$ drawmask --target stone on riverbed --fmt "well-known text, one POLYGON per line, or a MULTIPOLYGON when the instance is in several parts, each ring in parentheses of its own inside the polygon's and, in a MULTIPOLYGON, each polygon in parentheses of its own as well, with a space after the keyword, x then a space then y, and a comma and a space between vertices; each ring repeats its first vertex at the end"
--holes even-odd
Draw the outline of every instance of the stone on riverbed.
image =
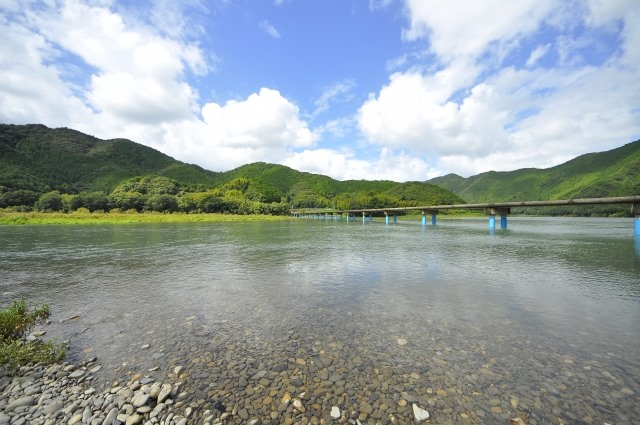
POLYGON ((332 406, 331 412, 330 414, 333 419, 337 419, 340 418, 340 409, 336 406, 332 406))
POLYGON ((417 422, 421 422, 427 420, 430 416, 428 411, 423 409, 419 407, 414 403, 412 406, 414 416, 417 422))

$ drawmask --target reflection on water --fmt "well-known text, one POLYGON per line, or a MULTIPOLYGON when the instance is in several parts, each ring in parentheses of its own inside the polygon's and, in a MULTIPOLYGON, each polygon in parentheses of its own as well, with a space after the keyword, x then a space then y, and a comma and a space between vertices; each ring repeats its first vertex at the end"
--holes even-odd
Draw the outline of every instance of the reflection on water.
MULTIPOLYGON (((415 355, 442 351, 445 344, 460 355, 459 374, 473 376, 471 353, 490 352, 506 370, 518 371, 520 381, 534 381, 542 366, 562 375, 566 357, 583 360, 592 369, 594 360, 613 367, 622 384, 640 395, 640 343, 640 238, 633 239, 633 221, 624 219, 553 219, 509 218, 509 228, 488 233, 486 220, 439 220, 438 225, 422 227, 419 222, 381 223, 305 221, 274 223, 186 224, 83 226, 29 226, 0 228, 0 291, 3 305, 22 296, 34 303, 48 302, 55 316, 50 334, 71 341, 73 357, 98 355, 103 362, 117 364, 127 360, 150 334, 167 342, 181 341, 183 329, 173 325, 191 316, 204 329, 229 329, 229 339, 240 338, 248 332, 275 348, 286 332, 300 333, 395 357, 396 338, 410 339, 415 355), (62 323, 58 321, 78 314, 81 320, 62 323), (557 356, 560 365, 553 365, 546 356, 557 356)), ((590 388, 593 378, 580 376, 564 376, 590 388)), ((405 365, 410 357, 397 357, 398 365, 405 365)))

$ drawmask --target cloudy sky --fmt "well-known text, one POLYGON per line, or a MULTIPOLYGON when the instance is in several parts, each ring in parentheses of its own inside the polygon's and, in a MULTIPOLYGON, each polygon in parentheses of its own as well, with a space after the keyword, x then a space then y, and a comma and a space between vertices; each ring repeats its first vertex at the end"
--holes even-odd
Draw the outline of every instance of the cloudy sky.
POLYGON ((178 159, 220 172, 251 162, 266 161, 343 179, 423 180, 452 172, 467 176, 484 171, 553 166, 584 153, 611 149, 640 138, 640 4, 635 0, 221 0, 0 0, 0 123, 42 123, 52 127, 70 127, 101 138, 124 137, 155 148, 178 159))

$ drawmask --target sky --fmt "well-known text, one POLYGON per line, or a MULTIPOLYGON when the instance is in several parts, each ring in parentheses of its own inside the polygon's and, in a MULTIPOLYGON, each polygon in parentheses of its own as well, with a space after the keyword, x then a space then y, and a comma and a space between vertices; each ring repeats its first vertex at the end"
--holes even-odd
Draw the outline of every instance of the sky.
POLYGON ((0 0, 0 122, 14 124, 41 123, 51 127, 69 127, 103 139, 125 138, 150 146, 175 158, 214 171, 225 171, 260 160, 341 179, 421 181, 453 172, 466 177, 490 170, 505 171, 528 167, 549 168, 585 153, 610 150, 640 138, 640 3, 634 0, 157 0, 0 0))

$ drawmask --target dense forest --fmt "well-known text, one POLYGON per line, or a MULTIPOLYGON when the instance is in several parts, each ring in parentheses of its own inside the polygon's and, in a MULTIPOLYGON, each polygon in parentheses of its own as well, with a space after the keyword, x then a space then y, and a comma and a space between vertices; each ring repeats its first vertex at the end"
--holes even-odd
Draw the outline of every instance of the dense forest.
POLYGON ((418 205, 464 203, 463 199, 438 186, 423 182, 400 183, 389 181, 338 181, 325 176, 297 171, 281 165, 258 163, 246 165, 224 173, 216 173, 191 164, 185 164, 155 150, 125 139, 103 140, 67 128, 51 129, 43 125, 0 125, 0 208, 22 211, 34 210, 67 212, 80 210, 101 211, 217 212, 237 214, 288 214, 291 208, 352 208, 414 206, 418 205))
MULTIPOLYGON (((178 161, 152 148, 124 139, 102 140, 68 128, 52 129, 40 124, 26 125, 0 124, 0 208, 21 211, 103 211, 216 212, 238 214, 288 214, 292 208, 322 208, 353 209, 485 202, 497 201, 561 199, 640 195, 640 140, 606 152, 585 154, 561 165, 547 169, 524 169, 508 172, 488 172, 466 178, 451 174, 424 182, 406 182, 354 180, 339 181, 326 176, 298 171, 282 165, 259 163, 248 164, 227 172, 215 172, 178 161)), ((625 206, 566 207, 517 209, 515 213, 574 215, 620 215, 628 213, 625 206)))
MULTIPOLYGON (((465 178, 455 174, 450 174, 427 181, 450 190, 470 203, 531 200, 550 200, 640 195, 640 140, 609 151, 585 154, 565 163, 546 169, 522 169, 509 172, 488 172, 465 178)), ((563 215, 567 214, 578 215, 604 215, 629 213, 626 206, 604 205, 591 207, 570 207, 517 209, 519 213, 563 215)))

